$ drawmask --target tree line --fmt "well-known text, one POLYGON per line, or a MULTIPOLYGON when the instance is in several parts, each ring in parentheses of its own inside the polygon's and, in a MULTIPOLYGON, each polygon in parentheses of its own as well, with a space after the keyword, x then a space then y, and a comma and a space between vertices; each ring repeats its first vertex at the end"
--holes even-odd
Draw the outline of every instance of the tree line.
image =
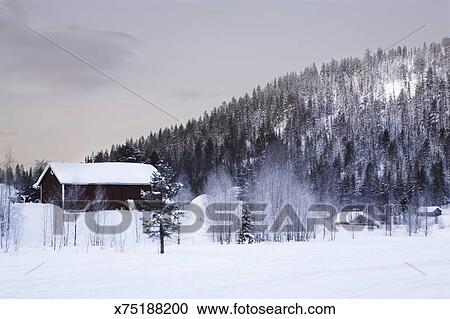
POLYGON ((46 160, 37 161, 33 167, 25 168, 24 164, 19 164, 15 160, 7 162, 5 160, 3 167, 0 167, 0 184, 3 184, 11 186, 16 190, 21 190, 32 187, 41 175, 47 164, 46 160))

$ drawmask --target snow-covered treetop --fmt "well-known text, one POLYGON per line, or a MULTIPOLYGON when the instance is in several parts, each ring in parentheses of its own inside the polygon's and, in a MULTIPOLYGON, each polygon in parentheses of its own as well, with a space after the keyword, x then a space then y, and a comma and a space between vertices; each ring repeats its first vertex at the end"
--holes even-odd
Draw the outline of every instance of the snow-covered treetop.
POLYGON ((151 178, 150 183, 152 190, 151 192, 143 192, 143 199, 161 199, 167 204, 173 203, 173 199, 181 188, 183 187, 183 184, 175 180, 175 174, 172 168, 165 163, 161 161, 157 166, 158 169, 152 174, 151 178))

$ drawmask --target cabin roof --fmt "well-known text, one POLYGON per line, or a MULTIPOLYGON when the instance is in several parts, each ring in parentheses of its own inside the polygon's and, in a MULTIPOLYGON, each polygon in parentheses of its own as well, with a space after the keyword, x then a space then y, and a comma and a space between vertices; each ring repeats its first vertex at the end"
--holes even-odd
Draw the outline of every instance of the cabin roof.
POLYGON ((149 164, 118 162, 90 163, 63 163, 51 162, 46 167, 34 186, 36 187, 40 186, 44 176, 49 171, 54 174, 61 184, 84 185, 94 184, 97 185, 142 185, 149 184, 152 177, 153 173, 157 171, 155 167, 149 164))
POLYGON ((442 210, 439 206, 422 206, 418 208, 418 212, 423 213, 429 212, 427 213, 435 212, 437 209, 440 213, 442 210))

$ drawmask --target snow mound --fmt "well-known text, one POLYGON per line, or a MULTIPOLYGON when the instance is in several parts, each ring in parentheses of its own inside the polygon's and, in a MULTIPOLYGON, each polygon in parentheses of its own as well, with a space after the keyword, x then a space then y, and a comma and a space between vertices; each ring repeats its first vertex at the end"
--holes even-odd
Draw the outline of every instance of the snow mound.
POLYGON ((206 194, 202 194, 192 199, 191 203, 196 205, 203 209, 204 210, 206 210, 207 205, 211 202, 212 202, 213 198, 210 196, 206 194))
POLYGON ((197 220, 197 218, 200 218, 201 228, 193 233, 187 233, 181 234, 181 243, 189 245, 208 244, 212 242, 212 237, 210 233, 208 233, 208 229, 211 225, 205 215, 206 208, 209 203, 213 201, 212 197, 206 194, 202 194, 193 199, 190 203, 195 205, 201 209, 201 216, 197 216, 191 212, 185 212, 181 220, 181 225, 193 225, 197 220))

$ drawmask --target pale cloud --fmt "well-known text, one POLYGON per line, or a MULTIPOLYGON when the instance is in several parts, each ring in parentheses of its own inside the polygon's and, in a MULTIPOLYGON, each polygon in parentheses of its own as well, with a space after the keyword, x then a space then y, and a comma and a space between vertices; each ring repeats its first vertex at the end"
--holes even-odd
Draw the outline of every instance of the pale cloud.
MULTIPOLYGON (((62 50, 56 47, 25 27, 29 23, 22 8, 17 4, 12 5, 12 1, 4 1, 0 6, 0 38, 4 44, 0 53, 0 68, 2 72, 0 83, 3 92, 19 95, 32 94, 48 94, 55 90, 68 89, 87 89, 106 84, 110 81, 105 79, 95 71, 78 61, 62 50)), ((43 24, 29 25, 69 50, 85 59, 99 68, 106 71, 118 71, 127 63, 127 59, 133 55, 137 42, 136 38, 126 33, 103 30, 86 29, 81 26, 67 26, 47 25, 43 24)))
POLYGON ((184 91, 176 92, 172 94, 175 98, 182 100, 192 100, 200 98, 203 94, 200 92, 193 90, 186 90, 184 91))

